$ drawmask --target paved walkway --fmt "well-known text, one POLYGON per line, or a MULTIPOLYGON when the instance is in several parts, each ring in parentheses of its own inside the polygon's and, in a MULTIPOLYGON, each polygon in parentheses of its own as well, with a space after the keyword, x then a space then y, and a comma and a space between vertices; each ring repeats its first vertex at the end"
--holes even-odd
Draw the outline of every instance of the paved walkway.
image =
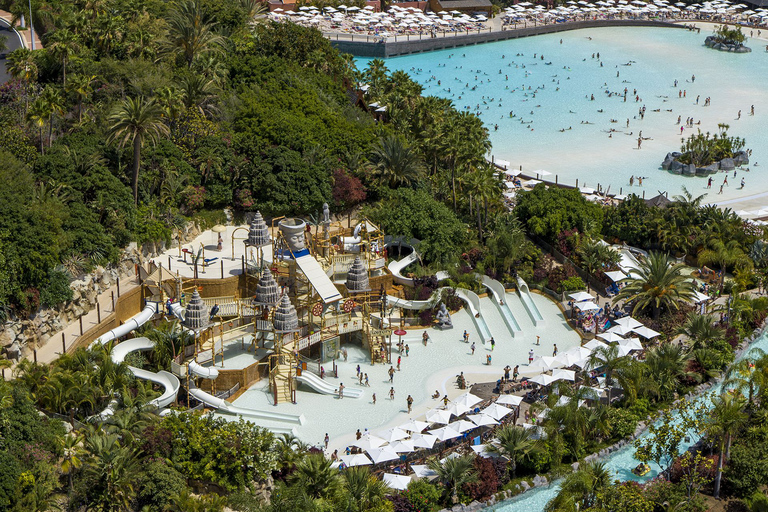
MULTIPOLYGON (((19 30, 14 30, 14 32, 20 36, 23 42, 24 47, 31 49, 31 37, 30 30, 21 29, 19 30)), ((0 20, 4 21, 9 25, 12 18, 12 14, 6 11, 0 10, 0 20)), ((36 30, 34 33, 34 50, 44 49, 38 34, 36 30)))

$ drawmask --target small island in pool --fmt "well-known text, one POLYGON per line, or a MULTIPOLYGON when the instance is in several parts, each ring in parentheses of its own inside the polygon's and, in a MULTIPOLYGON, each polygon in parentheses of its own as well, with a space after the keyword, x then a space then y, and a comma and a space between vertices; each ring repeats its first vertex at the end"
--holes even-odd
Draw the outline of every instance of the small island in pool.
POLYGON ((683 140, 681 151, 668 153, 661 165, 662 169, 677 174, 692 176, 703 176, 715 173, 721 170, 728 171, 749 163, 749 150, 744 150, 745 140, 741 138, 729 136, 727 132, 729 126, 725 124, 719 124, 719 133, 714 134, 698 132, 683 140))
POLYGON ((709 36, 705 39, 705 46, 722 51, 738 53, 747 53, 751 52, 751 48, 744 46, 744 42, 747 38, 742 32, 740 27, 729 28, 726 24, 718 27, 713 35, 709 36))

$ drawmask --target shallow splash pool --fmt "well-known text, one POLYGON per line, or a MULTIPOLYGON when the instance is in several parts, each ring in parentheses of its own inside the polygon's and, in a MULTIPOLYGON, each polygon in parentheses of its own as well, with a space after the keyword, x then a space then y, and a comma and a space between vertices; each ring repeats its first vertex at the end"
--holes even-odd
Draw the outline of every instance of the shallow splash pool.
MULTIPOLYGON (((489 130, 494 156, 534 174, 539 168, 558 175, 559 182, 594 187, 600 184, 614 192, 631 191, 651 197, 662 191, 678 195, 684 185, 696 195, 709 192, 704 202, 716 202, 768 191, 768 152, 768 132, 760 129, 768 110, 768 91, 762 82, 768 67, 768 53, 762 51, 762 41, 746 41, 755 51, 740 55, 712 50, 702 46, 707 30, 699 34, 682 29, 620 27, 579 30, 386 59, 389 70, 404 70, 424 86, 424 93, 452 99, 457 108, 478 113, 489 130), (730 124, 729 134, 746 138, 748 148, 753 149, 751 172, 740 171, 734 181, 732 172, 722 195, 717 194, 724 175, 715 175, 712 190, 705 190, 707 179, 678 176, 659 169, 666 152, 680 150, 681 135, 678 115, 684 121, 689 117, 702 124, 683 130, 684 137, 699 129, 716 133, 718 123, 730 124), (644 177, 643 187, 629 187, 629 176, 644 177), (644 141, 638 151, 636 141, 641 130, 644 141), (644 105, 647 111, 641 121, 638 111, 644 105), (738 190, 741 177, 747 181, 744 190, 738 190), (711 106, 704 107, 705 98, 711 97, 711 106), (749 116, 753 104, 756 115, 749 116), (642 101, 635 101, 634 90, 642 101), (629 92, 624 102, 624 87, 629 92)), ((358 59, 358 67, 364 68, 368 59, 358 59)))

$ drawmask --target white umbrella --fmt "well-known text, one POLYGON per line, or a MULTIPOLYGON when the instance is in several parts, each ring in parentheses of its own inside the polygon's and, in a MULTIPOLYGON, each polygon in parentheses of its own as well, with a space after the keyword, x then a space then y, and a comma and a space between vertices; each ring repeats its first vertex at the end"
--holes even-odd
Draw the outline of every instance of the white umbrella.
POLYGON ((586 292, 582 291, 578 291, 580 292, 576 292, 569 294, 570 298, 577 302, 592 300, 594 300, 594 297, 590 294, 586 292))
POLYGON ((604 394, 604 390, 598 388, 586 386, 582 385, 578 390, 584 390, 583 394, 582 394, 585 398, 598 399, 604 394))
POLYGON ((552 369, 563 365, 559 362, 556 357, 550 356, 540 356, 535 358, 531 366, 540 366, 545 367, 548 369, 552 369))
POLYGON ((518 370, 521 376, 531 376, 548 371, 552 368, 545 366, 540 362, 539 363, 535 363, 529 366, 522 367, 518 370))
POLYGON ((582 302, 575 304, 576 305, 574 306, 582 311, 589 311, 596 310, 600 309, 600 306, 591 301, 585 301, 587 302, 582 302))
POLYGON ((385 446, 380 448, 373 448, 366 450, 372 461, 376 464, 392 460, 396 460, 400 458, 400 455, 396 452, 389 446, 385 446))
POLYGON ((605 332, 600 334, 596 336, 607 342, 615 342, 620 341, 626 339, 614 332, 605 332))
POLYGON ((613 282, 617 282, 627 278, 627 277, 623 272, 619 271, 608 271, 610 272, 605 272, 605 275, 610 278, 613 282))
POLYGON ((477 425, 470 421, 464 420, 458 420, 449 424, 448 424, 446 428, 452 428, 457 431, 461 433, 471 430, 477 427, 477 425))
POLYGON ((482 410, 481 413, 490 416, 496 420, 500 420, 507 415, 513 412, 513 410, 509 408, 494 403, 482 410))
POLYGON ((471 407, 482 401, 482 399, 468 392, 467 392, 454 399, 453 403, 461 404, 466 406, 471 407))
POLYGON ((428 433, 426 434, 416 434, 412 435, 411 440, 414 444, 415 447, 431 448, 437 440, 436 436, 428 433))
POLYGON ((583 345, 583 347, 586 348, 592 352, 596 351, 598 349, 604 349, 608 347, 608 345, 599 341, 599 340, 594 339, 583 345))
POLYGON ((429 427, 428 423, 411 419, 404 424, 399 426, 399 428, 410 432, 420 432, 424 430, 429 427))
POLYGON ((370 459, 366 455, 362 454, 356 454, 352 455, 344 455, 340 456, 340 460, 348 467, 360 466, 365 465, 371 465, 372 463, 370 459))
POLYGON ((572 366, 585 359, 589 357, 590 353, 590 350, 583 347, 576 347, 560 354, 558 354, 557 359, 563 366, 568 367, 572 366))
POLYGON ((409 453, 415 451, 414 441, 407 439, 403 439, 405 440, 398 441, 391 444, 390 446, 395 452, 400 453, 409 453))
POLYGON ((407 489, 409 482, 410 484, 411 478, 408 476, 389 473, 385 473, 383 476, 383 480, 390 488, 398 490, 403 490, 407 489))
POLYGON ((379 436, 387 442, 392 443, 409 437, 409 433, 399 427, 395 427, 387 430, 383 432, 379 432, 379 436))
POLYGON ((489 454, 488 449, 488 445, 484 444, 480 445, 475 445, 471 446, 471 449, 479 456, 483 457, 487 457, 489 454))
POLYGON ((449 411, 440 409, 434 409, 426 412, 426 419, 429 423, 446 424, 450 422, 451 418, 454 414, 449 411))
POLYGON ((606 332, 608 332, 624 336, 633 332, 632 327, 629 327, 621 325, 616 325, 612 327, 606 332))
POLYGON ((559 369, 553 370, 552 377, 553 379, 560 380, 575 381, 575 372, 571 370, 559 369))
POLYGON ((478 414, 474 415, 470 415, 466 417, 478 426, 484 426, 497 425, 498 421, 491 417, 485 414, 478 414))
POLYGON ((456 403, 451 403, 445 410, 457 416, 460 416, 470 411, 471 409, 464 405, 456 403))
POLYGON ((364 450, 367 450, 371 448, 377 448, 385 444, 386 442, 385 440, 373 435, 367 435, 356 441, 352 443, 353 446, 358 447, 364 450))
POLYGON ((615 324, 631 328, 638 327, 643 324, 630 316, 629 316, 618 319, 614 322, 615 324))
POLYGON ((458 437, 460 437, 462 434, 454 429, 449 427, 443 427, 433 430, 429 431, 429 433, 435 436, 439 441, 444 441, 458 437))
POLYGON ((644 326, 640 326, 632 329, 632 331, 643 337, 647 339, 651 339, 660 335, 660 333, 653 330, 649 328, 644 326))
POLYGON ((643 346, 638 338, 627 338, 629 339, 622 340, 618 342, 620 346, 626 347, 632 350, 643 350, 643 346))
POLYGON ((528 378, 529 381, 544 386, 548 385, 556 381, 551 375, 545 374, 541 374, 528 378))
POLYGON ((414 475, 419 478, 423 478, 437 476, 437 473, 426 465, 410 465, 411 469, 414 471, 414 475))
POLYGON ((523 401, 523 397, 518 396, 514 395, 502 395, 497 399, 495 403, 505 405, 509 405, 518 406, 523 401))

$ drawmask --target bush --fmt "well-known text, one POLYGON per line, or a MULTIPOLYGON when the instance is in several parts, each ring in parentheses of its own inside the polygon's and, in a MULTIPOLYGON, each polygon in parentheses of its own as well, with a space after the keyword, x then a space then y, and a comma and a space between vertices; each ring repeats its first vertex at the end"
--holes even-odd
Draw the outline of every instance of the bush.
POLYGON ((633 434, 637 426, 639 419, 637 415, 630 410, 626 409, 608 408, 608 421, 611 438, 616 439, 622 439, 628 437, 633 434))
POLYGON ((73 292, 69 285, 69 279, 63 272, 56 270, 50 270, 48 274, 48 280, 44 285, 40 292, 40 300, 42 304, 47 307, 52 308, 69 301, 72 300, 73 292))
POLYGON ((422 479, 410 482, 407 489, 400 494, 402 495, 411 506, 413 511, 428 512, 434 512, 440 509, 441 491, 434 485, 422 479))
POLYGON ((476 457, 474 463, 475 468, 478 476, 478 480, 474 482, 464 485, 464 491, 469 495, 472 500, 483 500, 493 495, 499 489, 499 481, 494 467, 490 460, 483 457, 476 457))
POLYGON ((137 482, 137 495, 138 507, 148 506, 154 510, 163 510, 166 505, 170 503, 171 497, 180 493, 186 488, 186 479, 179 472, 162 461, 156 460, 144 466, 143 470, 139 475, 137 482))
POLYGON ((724 486, 730 494, 740 498, 745 498, 750 496, 768 481, 768 452, 765 443, 751 443, 747 445, 738 442, 732 446, 730 457, 724 473, 724 486))
POLYGON ((573 276, 561 282, 560 289, 557 290, 560 292, 567 292, 572 291, 583 290, 586 286, 581 277, 577 276, 573 276))

